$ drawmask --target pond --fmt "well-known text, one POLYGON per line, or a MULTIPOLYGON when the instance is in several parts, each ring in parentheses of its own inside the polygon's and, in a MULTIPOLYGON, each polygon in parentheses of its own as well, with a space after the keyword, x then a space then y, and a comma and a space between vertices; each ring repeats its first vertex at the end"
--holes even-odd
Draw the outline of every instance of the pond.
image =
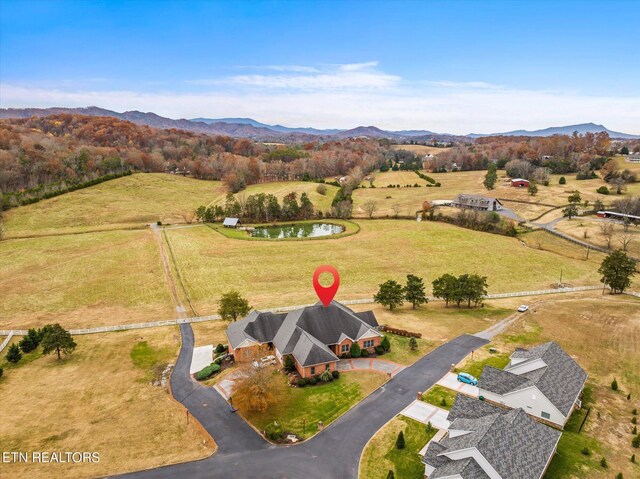
POLYGON ((315 223, 311 224, 294 224, 277 226, 255 227, 249 234, 253 237, 273 239, 298 238, 307 238, 327 236, 338 234, 343 232, 345 228, 341 225, 322 223, 315 223))

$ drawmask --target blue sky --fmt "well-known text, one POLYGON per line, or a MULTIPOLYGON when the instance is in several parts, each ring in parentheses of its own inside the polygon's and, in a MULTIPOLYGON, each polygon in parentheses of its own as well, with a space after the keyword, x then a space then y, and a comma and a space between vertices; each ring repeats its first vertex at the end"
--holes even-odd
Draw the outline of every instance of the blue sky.
POLYGON ((161 1, 56 1, 0 0, 0 107, 99 106, 120 111, 138 109, 176 118, 247 116, 266 122, 289 125, 345 128, 371 124, 390 129, 420 128, 452 133, 489 132, 593 121, 624 132, 640 133, 640 36, 637 24, 640 2, 547 1, 543 2, 315 1, 232 1, 183 2, 161 1))

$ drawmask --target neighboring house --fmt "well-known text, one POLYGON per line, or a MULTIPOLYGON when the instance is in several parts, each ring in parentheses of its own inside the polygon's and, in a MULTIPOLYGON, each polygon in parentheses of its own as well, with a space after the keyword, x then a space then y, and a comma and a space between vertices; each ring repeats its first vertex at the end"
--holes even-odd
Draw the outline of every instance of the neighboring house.
POLYGON ((521 178, 516 178, 511 180, 511 186, 514 187, 528 187, 530 183, 528 180, 521 178))
POLYGON ((425 478, 432 479, 540 479, 544 474, 555 452, 562 432, 534 421, 522 409, 506 410, 458 393, 447 419, 451 422, 448 430, 440 440, 433 440, 428 444, 423 460, 425 467, 425 478))
POLYGON ((454 201, 453 199, 452 205, 456 207, 474 209, 488 211, 497 211, 502 209, 503 205, 498 199, 494 198, 477 195, 459 194, 454 201))
POLYGON ((631 163, 640 163, 640 153, 633 153, 626 156, 625 161, 631 163))
POLYGON ((486 400, 512 408, 522 408, 530 415, 556 425, 563 427, 574 408, 582 406, 579 398, 583 390, 587 377, 587 373, 555 342, 549 342, 528 350, 519 348, 511 355, 509 364, 502 370, 485 365, 478 384, 479 396, 486 400))
POLYGON ((240 220, 238 218, 228 217, 224 219, 223 224, 224 227, 235 228, 240 224, 240 220))
POLYGON ((335 370, 340 356, 349 353, 352 343, 357 342, 361 349, 366 349, 371 352, 381 343, 382 335, 377 329, 378 323, 372 311, 356 313, 340 303, 334 301, 326 308, 320 303, 286 313, 277 313, 253 311, 244 319, 230 324, 226 332, 229 342, 229 352, 239 362, 250 360, 255 357, 255 353, 262 346, 272 349, 281 363, 288 354, 293 357, 298 373, 303 377, 309 377, 321 373, 326 370, 335 370))

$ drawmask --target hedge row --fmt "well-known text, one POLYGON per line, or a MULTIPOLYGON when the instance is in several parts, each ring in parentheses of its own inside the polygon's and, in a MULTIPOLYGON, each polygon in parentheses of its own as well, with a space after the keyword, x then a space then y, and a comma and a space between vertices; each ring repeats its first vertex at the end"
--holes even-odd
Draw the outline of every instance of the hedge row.
POLYGON ((210 377, 214 374, 220 371, 221 367, 219 364, 213 363, 196 373, 195 378, 199 381, 205 380, 210 377))
POLYGON ((434 185, 437 183, 435 179, 418 171, 415 171, 416 174, 421 178, 429 183, 433 184, 434 185))
POLYGON ((411 332, 406 330, 394 328, 383 325, 379 328, 385 332, 387 332, 401 336, 408 337, 421 338, 423 334, 419 333, 411 332))

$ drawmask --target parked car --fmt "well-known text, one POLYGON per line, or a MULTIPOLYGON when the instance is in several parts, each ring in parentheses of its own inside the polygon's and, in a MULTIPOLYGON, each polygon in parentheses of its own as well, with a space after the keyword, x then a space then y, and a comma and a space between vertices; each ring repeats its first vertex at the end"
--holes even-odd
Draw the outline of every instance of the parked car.
POLYGON ((524 312, 528 311, 529 307, 526 305, 520 305, 517 310, 519 312, 524 312))
POLYGON ((476 378, 471 375, 467 373, 462 372, 458 374, 457 379, 459 382, 463 382, 477 387, 478 381, 476 378))

